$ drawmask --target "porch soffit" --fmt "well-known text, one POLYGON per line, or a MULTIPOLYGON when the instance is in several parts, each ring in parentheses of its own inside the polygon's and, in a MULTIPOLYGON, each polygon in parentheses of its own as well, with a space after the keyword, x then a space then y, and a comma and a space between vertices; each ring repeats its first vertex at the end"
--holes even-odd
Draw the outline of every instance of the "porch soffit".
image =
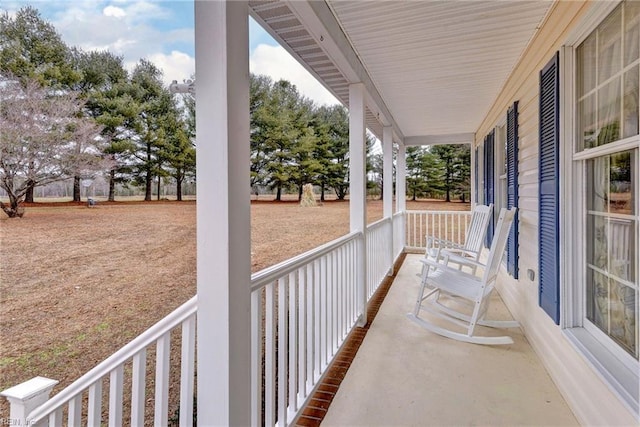
POLYGON ((405 144, 443 143, 457 139, 465 143, 477 128, 528 44, 543 21, 553 0, 535 1, 344 1, 329 0, 308 5, 298 2, 250 1, 251 14, 337 98, 347 107, 349 82, 363 81, 369 92, 366 115, 367 127, 381 138, 383 125, 392 125, 397 139, 405 139, 405 144))

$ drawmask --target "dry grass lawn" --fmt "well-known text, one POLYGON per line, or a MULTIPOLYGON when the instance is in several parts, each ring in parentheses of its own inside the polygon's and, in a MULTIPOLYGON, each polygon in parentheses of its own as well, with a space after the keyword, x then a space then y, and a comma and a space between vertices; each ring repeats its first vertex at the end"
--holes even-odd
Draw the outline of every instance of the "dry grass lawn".
MULTIPOLYGON (((166 202, 100 204, 94 208, 64 204, 29 207, 24 218, 17 219, 0 218, 0 341, 0 391, 38 375, 60 380, 59 390, 70 383, 195 294, 196 245, 195 202, 166 202)), ((252 268, 254 272, 346 234, 349 227, 349 202, 328 202, 318 207, 302 208, 296 202, 272 203, 260 201, 252 204, 252 268)), ((469 204, 436 202, 407 202, 410 209, 469 210, 469 204)), ((369 201, 368 218, 372 222, 382 217, 382 201, 369 201)), ((0 420, 7 417, 7 406, 4 401, 0 407, 0 420)))

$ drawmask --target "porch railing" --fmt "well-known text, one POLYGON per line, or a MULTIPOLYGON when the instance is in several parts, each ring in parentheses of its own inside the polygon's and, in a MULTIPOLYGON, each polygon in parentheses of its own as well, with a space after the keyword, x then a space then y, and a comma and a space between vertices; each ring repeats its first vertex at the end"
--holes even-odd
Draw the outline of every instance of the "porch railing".
POLYGON ((406 249, 411 250, 421 250, 425 248, 427 235, 449 240, 463 245, 471 217, 471 211, 406 211, 406 249))
POLYGON ((136 425, 143 425, 148 404, 146 397, 146 380, 149 373, 147 350, 156 354, 153 373, 155 388, 153 408, 154 425, 168 425, 169 403, 171 333, 179 329, 181 333, 180 353, 180 406, 179 425, 188 425, 192 422, 195 363, 195 336, 197 300, 194 296, 181 306, 49 400, 31 412, 26 425, 33 425, 47 419, 50 426, 59 426, 66 422, 68 426, 85 425, 103 425, 103 380, 108 377, 108 413, 107 418, 109 426, 136 425), (129 397, 130 405, 128 412, 130 417, 124 417, 123 402, 125 394, 129 397), (125 389, 125 376, 132 387, 125 389))
MULTIPOLYGON (((367 226, 366 233, 352 233, 322 246, 253 275, 251 281, 252 317, 251 321, 252 359, 252 425, 287 426, 296 419, 339 349, 356 324, 363 308, 359 303, 356 266, 361 258, 366 256, 367 270, 366 292, 369 299, 391 269, 394 261, 404 248, 402 239, 407 238, 407 246, 420 249, 427 233, 462 242, 470 217, 470 212, 444 212, 406 211, 367 226), (366 239, 366 246, 361 245, 361 239, 366 239), (360 248, 365 248, 365 254, 359 253, 360 248)), ((152 417, 155 425, 167 425, 170 410, 179 404, 176 420, 181 426, 193 424, 197 296, 193 298, 46 402, 31 411, 26 422, 31 424, 48 419, 49 425, 76 424, 101 425, 104 418, 111 427, 126 424, 141 425, 152 417), (169 384, 177 384, 180 391, 179 402, 169 396, 169 384), (147 400, 147 382, 155 387, 153 400, 147 400), (179 353, 179 369, 169 369, 179 353)))
POLYGON ((371 298, 389 272, 393 264, 392 239, 392 234, 393 228, 391 217, 377 221, 367 227, 366 251, 367 257, 367 300, 371 298))
POLYGON ((273 267, 256 274, 252 282, 252 425, 285 426, 291 424, 311 394, 338 350, 355 325, 359 315, 356 284, 356 271, 353 267, 357 261, 357 240, 362 238, 362 233, 352 233, 341 238, 273 267))
POLYGON ((403 252, 405 244, 404 245, 405 229, 405 216, 403 212, 397 212, 392 216, 393 230, 393 258, 394 260, 403 252))

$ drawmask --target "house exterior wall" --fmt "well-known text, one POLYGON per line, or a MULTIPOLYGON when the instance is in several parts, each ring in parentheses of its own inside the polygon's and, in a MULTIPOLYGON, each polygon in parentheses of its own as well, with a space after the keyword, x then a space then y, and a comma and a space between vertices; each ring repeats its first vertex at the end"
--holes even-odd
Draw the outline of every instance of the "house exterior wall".
POLYGON ((562 1, 555 3, 542 26, 514 69, 489 112, 476 132, 475 147, 481 147, 485 136, 505 117, 507 110, 515 101, 519 101, 519 229, 520 236, 519 257, 519 280, 515 280, 509 276, 504 268, 498 283, 499 292, 514 317, 519 320, 530 342, 580 422, 585 425, 637 425, 638 421, 565 335, 562 329, 538 306, 538 156, 539 72, 566 41, 570 34, 588 13, 592 3, 562 1), (530 268, 535 274, 534 280, 529 280, 527 272, 530 268))

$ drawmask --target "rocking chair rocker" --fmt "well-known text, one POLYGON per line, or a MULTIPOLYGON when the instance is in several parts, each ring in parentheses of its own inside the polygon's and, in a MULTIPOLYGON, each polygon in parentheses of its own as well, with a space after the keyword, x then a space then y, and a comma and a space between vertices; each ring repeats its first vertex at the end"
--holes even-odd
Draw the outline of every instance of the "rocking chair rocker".
POLYGON ((479 336, 474 334, 476 325, 480 325, 495 328, 514 328, 519 326, 518 321, 485 320, 491 294, 494 289, 500 265, 516 210, 516 208, 501 210, 489 255, 486 265, 451 254, 446 254, 442 263, 428 259, 421 259, 426 268, 421 284, 414 311, 407 314, 408 318, 423 327, 442 336, 470 343, 494 345, 514 343, 510 336, 479 336), (425 311, 466 329, 466 333, 452 330, 435 324, 428 319, 419 317, 421 310, 425 311), (482 278, 459 269, 448 266, 447 262, 484 267, 482 278), (471 315, 453 308, 461 303, 468 303, 471 307, 471 315), (449 297, 448 305, 439 299, 443 296, 449 297))

